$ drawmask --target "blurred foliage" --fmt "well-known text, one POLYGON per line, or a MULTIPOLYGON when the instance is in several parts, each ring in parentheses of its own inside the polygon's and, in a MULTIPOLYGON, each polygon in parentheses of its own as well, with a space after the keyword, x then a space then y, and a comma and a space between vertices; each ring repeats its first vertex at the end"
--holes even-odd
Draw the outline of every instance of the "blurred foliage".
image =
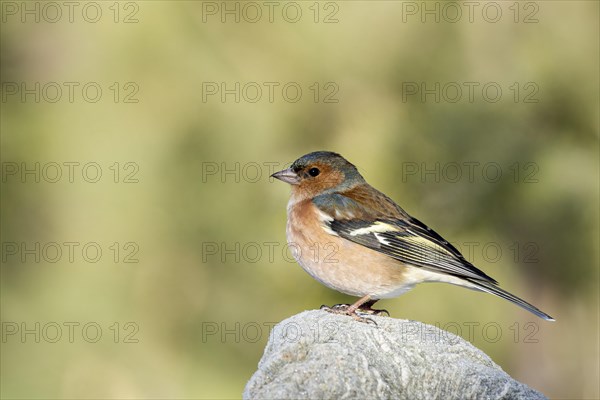
MULTIPOLYGON (((81 256, 52 263, 3 254, 0 285, 3 333, 7 323, 97 323, 104 331, 99 343, 62 338, 56 344, 13 335, 2 340, 0 395, 5 398, 236 398, 254 370, 268 338, 268 326, 300 311, 354 299, 325 288, 311 278, 284 253, 287 186, 268 179, 270 162, 281 168, 307 152, 322 149, 337 151, 356 164, 369 182, 456 244, 478 243, 471 261, 501 282, 504 288, 534 303, 558 320, 548 324, 497 298, 443 285, 423 285, 400 298, 381 302, 395 317, 415 319, 448 328, 478 323, 473 341, 510 374, 553 398, 598 398, 599 132, 598 2, 536 2, 538 23, 514 23, 508 2, 500 3, 505 16, 497 23, 488 23, 477 13, 474 22, 420 22, 420 15, 408 16, 403 2, 320 2, 321 20, 335 3, 338 23, 313 23, 313 2, 298 2, 304 13, 299 23, 288 23, 276 12, 274 22, 220 22, 220 15, 203 15, 204 2, 136 2, 138 23, 114 23, 109 3, 101 3, 104 17, 97 23, 87 23, 77 13, 74 22, 27 22, 7 13, 4 1, 0 48, 2 91, 6 94, 6 82, 98 82, 105 91, 100 101, 21 102, 19 95, 7 95, 0 108, 2 163, 96 162, 102 166, 103 179, 93 184, 81 179, 22 183, 17 175, 2 180, 0 233, 3 243, 99 242, 105 253, 98 263, 85 262, 81 256), (205 82, 234 83, 297 82, 304 90, 300 102, 286 102, 277 90, 274 102, 268 102, 266 88, 260 101, 221 102, 218 94, 202 101, 205 82), (477 90, 475 101, 439 102, 407 94, 407 82, 439 83, 496 82, 504 91, 499 102, 486 102, 477 90), (138 263, 113 262, 110 244, 132 242, 139 246, 138 263), (114 183, 110 165, 136 162, 138 183, 114 183), (135 82, 137 103, 113 102, 109 85, 135 82), (421 176, 421 171, 436 166, 463 165, 461 180, 421 176), (499 164, 504 175, 495 183, 482 178, 481 166, 499 164), (503 329, 499 341, 482 338, 483 326, 493 322, 503 329), (123 343, 124 324, 130 321, 138 326, 137 343, 123 343), (489 242, 502 248, 502 256, 491 262, 480 249, 489 242), (327 81, 337 85, 336 103, 323 103, 327 81), (534 103, 522 102, 529 81, 539 89, 534 103), (467 179, 465 163, 477 163, 473 182, 467 179), (517 82, 522 92, 515 103, 510 86, 517 82), (321 90, 318 103, 309 87, 317 81, 321 90), (116 344, 110 327, 117 321, 121 335, 116 344), (530 320, 535 342, 526 339, 530 320), (405 168, 417 165, 419 172, 410 176, 405 168), (531 183, 526 178, 532 164, 536 169, 531 183), (265 242, 275 246, 272 259, 265 242), (205 174, 216 165, 216 175, 205 174), (222 174, 224 167, 237 173, 222 174)), ((120 3, 120 21, 133 10, 120 3)))

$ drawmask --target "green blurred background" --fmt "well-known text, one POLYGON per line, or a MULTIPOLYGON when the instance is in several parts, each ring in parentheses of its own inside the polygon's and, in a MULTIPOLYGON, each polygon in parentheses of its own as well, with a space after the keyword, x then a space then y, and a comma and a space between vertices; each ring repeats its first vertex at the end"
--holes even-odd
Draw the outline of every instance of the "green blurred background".
POLYGON ((288 186, 268 179, 268 174, 312 150, 336 150, 357 165, 367 180, 458 246, 469 259, 512 292, 528 300, 558 319, 551 324, 495 297, 445 285, 422 285, 400 298, 380 302, 393 316, 435 324, 470 340, 512 376, 554 398, 598 398, 599 134, 599 9, 596 1, 462 3, 376 1, 264 3, 139 1, 135 2, 74 2, 71 16, 64 3, 2 2, 1 55, 2 260, 1 275, 1 398, 237 398, 256 367, 272 325, 300 311, 354 299, 323 287, 289 259, 284 247, 288 186))

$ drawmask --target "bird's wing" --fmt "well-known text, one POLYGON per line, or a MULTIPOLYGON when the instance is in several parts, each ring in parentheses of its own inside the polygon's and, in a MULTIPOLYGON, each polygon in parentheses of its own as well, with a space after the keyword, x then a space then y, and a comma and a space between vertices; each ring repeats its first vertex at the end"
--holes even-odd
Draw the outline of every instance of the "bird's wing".
POLYGON ((382 253, 405 264, 426 269, 431 271, 484 282, 498 283, 493 279, 467 261, 458 250, 433 230, 415 218, 411 217, 398 207, 402 215, 395 216, 382 214, 373 208, 353 199, 338 193, 324 196, 318 196, 312 201, 319 209, 330 217, 325 221, 327 229, 345 239, 382 253))

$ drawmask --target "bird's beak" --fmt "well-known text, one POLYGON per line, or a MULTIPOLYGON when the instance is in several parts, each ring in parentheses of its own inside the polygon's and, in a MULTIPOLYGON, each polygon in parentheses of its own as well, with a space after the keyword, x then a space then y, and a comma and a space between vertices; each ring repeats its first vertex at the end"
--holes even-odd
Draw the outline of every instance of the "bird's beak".
POLYGON ((273 177, 289 184, 293 185, 297 185, 300 183, 300 179, 298 175, 290 168, 284 170, 282 170, 275 173, 270 176, 273 177))

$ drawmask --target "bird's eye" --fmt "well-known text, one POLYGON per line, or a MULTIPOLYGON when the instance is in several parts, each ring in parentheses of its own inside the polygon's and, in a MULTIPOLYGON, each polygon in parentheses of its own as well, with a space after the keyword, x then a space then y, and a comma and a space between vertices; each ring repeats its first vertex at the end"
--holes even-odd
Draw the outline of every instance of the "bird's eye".
POLYGON ((320 174, 320 170, 317 168, 311 168, 308 172, 310 176, 315 177, 319 175, 320 174))

